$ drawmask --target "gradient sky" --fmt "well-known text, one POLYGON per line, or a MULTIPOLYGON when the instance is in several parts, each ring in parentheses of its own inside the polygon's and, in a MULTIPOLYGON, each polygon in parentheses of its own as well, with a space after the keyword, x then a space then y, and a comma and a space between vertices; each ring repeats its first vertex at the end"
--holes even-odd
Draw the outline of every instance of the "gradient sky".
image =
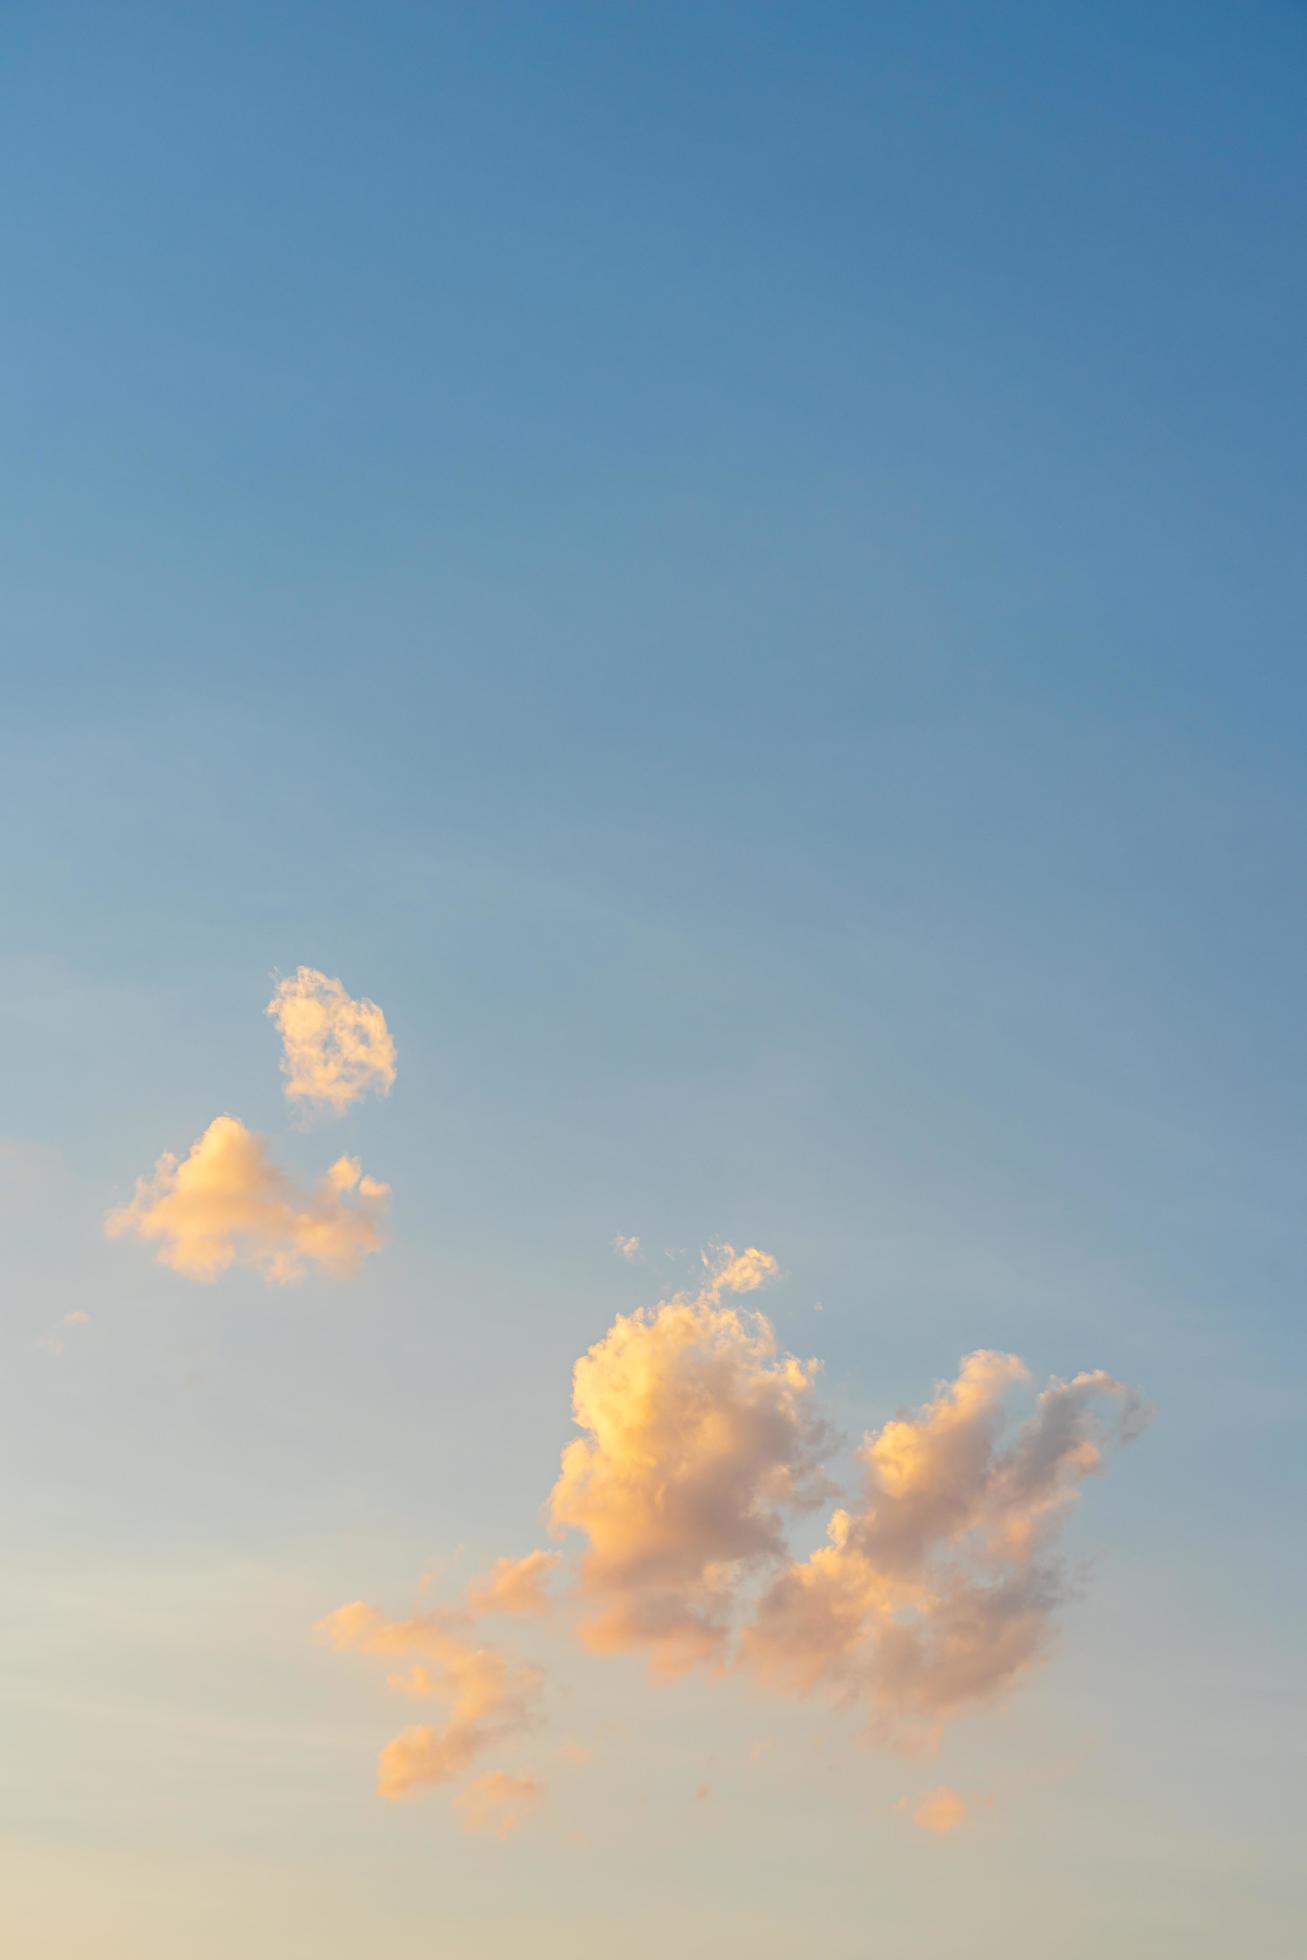
MULTIPOLYGON (((6 1947, 23 1960, 355 1960, 758 1956, 1286 1960, 1303 1950, 1304 1041, 1307 11, 1288 0, 554 3, 12 4, 3 17, 2 918, 4 1415, 0 1851, 6 1947), (1037 1383, 1101 1367, 1149 1398, 1153 1424, 1067 1516, 1072 1591, 1051 1658, 919 1755, 868 1746, 859 1710, 764 1695, 737 1673, 651 1684, 639 1654, 581 1655, 563 1612, 504 1637, 547 1670, 548 1717, 503 1764, 549 1783, 540 1809, 506 1841, 466 1830, 445 1789, 389 1804, 374 1793, 378 1749, 413 1716, 365 1656, 330 1652, 314 1626, 357 1598, 398 1619, 535 1545, 570 1424, 571 1367, 619 1315, 700 1286, 705 1246, 766 1249, 781 1272, 758 1298, 786 1351, 820 1357, 823 1406, 851 1448, 986 1347, 1023 1355, 1037 1383), (393 1189, 387 1241, 354 1275, 280 1287, 237 1267, 205 1285, 103 1227, 137 1179, 230 1111, 304 1181, 345 1151, 393 1189), (271 988, 306 964, 381 1005, 399 1053, 394 1090, 305 1129, 284 1097, 271 988), (940 1788, 960 1795, 966 1821, 942 1835, 912 1816, 940 1788)), ((820 1541, 823 1511, 795 1525, 797 1557, 820 1541)))

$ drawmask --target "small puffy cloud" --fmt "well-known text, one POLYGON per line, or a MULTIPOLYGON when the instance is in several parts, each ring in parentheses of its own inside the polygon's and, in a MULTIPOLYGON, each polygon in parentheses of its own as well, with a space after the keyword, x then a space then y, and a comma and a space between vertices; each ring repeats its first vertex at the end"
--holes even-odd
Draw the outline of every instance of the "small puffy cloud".
POLYGON ((786 1508, 819 1502, 824 1488, 817 1469, 828 1438, 813 1405, 814 1364, 778 1354, 773 1330, 761 1314, 719 1304, 723 1290, 750 1291, 776 1266, 768 1255, 722 1247, 702 1293, 616 1318, 607 1335, 576 1363, 572 1412, 582 1435, 566 1447, 548 1509, 553 1530, 576 1529, 589 1541, 580 1566, 580 1591, 589 1611, 580 1633, 594 1652, 646 1648, 657 1671, 671 1674, 721 1655, 740 1576, 784 1555, 782 1517, 786 1508))
POLYGON ((281 1031, 283 1047, 282 1068, 286 1098, 315 1113, 337 1115, 369 1091, 385 1096, 396 1077, 396 1050, 381 1008, 368 999, 351 999, 340 981, 311 968, 300 966, 293 977, 281 979, 266 1011, 281 1031))
POLYGON ((712 1247, 701 1257, 708 1276, 702 1297, 718 1301, 723 1292, 746 1293, 755 1291, 780 1273, 778 1263, 772 1255, 751 1247, 738 1254, 729 1243, 712 1247))
POLYGON ((857 1511, 837 1510, 829 1521, 828 1544, 773 1579, 743 1637, 743 1660, 771 1688, 800 1694, 822 1687, 840 1699, 865 1698, 876 1730, 889 1740, 1000 1697, 1047 1652, 1064 1587, 1056 1551, 1057 1531, 1084 1478, 1100 1469, 1107 1446, 1136 1436, 1146 1416, 1137 1394, 1102 1371, 1048 1384, 1027 1420, 1008 1438, 1007 1394, 1027 1382, 1027 1371, 1015 1356, 980 1350, 965 1360, 958 1378, 915 1414, 899 1414, 862 1445, 866 1495, 857 1511))
POLYGON ((413 1663, 406 1671, 388 1676, 389 1686, 407 1695, 444 1701, 448 1718, 440 1726, 419 1726, 400 1734, 382 1750, 378 1764, 378 1794, 391 1801, 413 1796, 421 1788, 456 1780, 487 1748, 532 1726, 543 1677, 540 1669, 513 1661, 503 1650, 478 1638, 471 1615, 455 1610, 434 1611, 405 1621, 391 1621, 381 1610, 359 1601, 336 1610, 320 1623, 318 1630, 334 1647, 413 1663))
POLYGON ((539 1804, 543 1795, 543 1786, 531 1777, 498 1770, 485 1773, 474 1779, 454 1801, 467 1830, 474 1833, 491 1834, 502 1841, 512 1834, 539 1804))
POLYGON ((639 1254, 641 1242, 638 1236, 624 1236, 618 1233, 614 1240, 614 1248, 620 1256, 629 1261, 634 1261, 639 1254))
POLYGON ((542 1616, 550 1610, 546 1584, 549 1574, 561 1561, 561 1553, 536 1550, 518 1559, 499 1557, 488 1573, 470 1582, 466 1594, 469 1611, 478 1615, 542 1616))
POLYGON ((347 1276, 382 1245, 382 1222, 389 1195, 388 1186, 362 1174, 358 1160, 341 1157, 312 1191, 304 1191, 270 1162, 265 1141, 230 1115, 216 1117, 182 1162, 169 1152, 159 1159, 152 1177, 138 1179, 133 1201, 108 1213, 104 1228, 110 1237, 135 1237, 158 1245, 158 1262, 189 1277, 209 1283, 235 1263, 253 1267, 274 1284, 297 1284, 311 1264, 334 1276, 347 1276))
POLYGON ((898 1808, 909 1810, 915 1823, 929 1833, 940 1836, 949 1835, 962 1827, 967 1817, 967 1806, 959 1794, 948 1786, 940 1786, 926 1795, 914 1807, 908 1799, 903 1799, 898 1808))
POLYGON ((66 1313, 63 1317, 64 1324, 68 1326, 82 1326, 89 1325, 91 1320, 90 1314, 83 1310, 77 1309, 66 1313))

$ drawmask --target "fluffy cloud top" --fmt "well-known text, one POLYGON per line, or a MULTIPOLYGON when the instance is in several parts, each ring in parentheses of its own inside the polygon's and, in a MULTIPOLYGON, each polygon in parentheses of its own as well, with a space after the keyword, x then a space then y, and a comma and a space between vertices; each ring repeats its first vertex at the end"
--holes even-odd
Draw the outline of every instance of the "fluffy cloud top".
POLYGON ((446 1702, 448 1719, 439 1726, 420 1726, 402 1733, 382 1750, 378 1765, 378 1793, 391 1801, 408 1797, 423 1787, 457 1779, 487 1748, 532 1726, 543 1675, 540 1669, 514 1662, 499 1647, 479 1641, 470 1615, 454 1610, 436 1611, 405 1621, 391 1621, 377 1608, 357 1601, 330 1614, 318 1629, 336 1648, 414 1662, 406 1672, 389 1675, 390 1686, 406 1694, 446 1702))
POLYGON ((864 1442, 865 1495, 858 1511, 836 1510, 828 1527, 829 1544, 779 1574, 764 1594, 743 1642, 744 1659, 769 1686, 796 1693, 824 1687, 842 1698, 865 1696, 876 1726, 890 1738, 999 1697, 1046 1652, 1063 1587, 1056 1549, 1058 1527, 1082 1480, 1100 1468, 1108 1442, 1130 1440, 1143 1425, 1144 1411, 1135 1393, 1102 1371, 1048 1384, 1025 1423, 1007 1440, 1006 1392, 1029 1379, 1015 1356, 981 1350, 965 1359, 959 1377, 914 1415, 899 1415, 864 1442))
POLYGON ((342 1156, 312 1191, 303 1191, 269 1160, 265 1141, 230 1115, 216 1117, 182 1162, 169 1152, 159 1159, 152 1177, 138 1179, 133 1201, 108 1213, 104 1227, 110 1237, 135 1237, 158 1245, 158 1262, 194 1279, 210 1282, 235 1263, 252 1266, 275 1284, 298 1284, 311 1264, 336 1276, 347 1275, 382 1244, 382 1222, 389 1194, 387 1186, 361 1174, 358 1161, 342 1156))
POLYGON ((351 999, 340 981, 303 965, 293 977, 281 979, 266 1011, 279 1026, 283 1044, 282 1068, 287 1098, 316 1113, 338 1115, 368 1091, 386 1095, 396 1077, 396 1050, 381 1008, 368 999, 351 999))
POLYGON ((752 1291, 776 1266, 768 1255, 721 1247, 702 1293, 622 1316, 574 1367, 573 1418, 583 1434, 566 1447, 549 1505, 552 1528, 579 1530, 589 1542, 579 1570, 582 1595, 592 1607, 581 1637, 596 1652, 646 1647, 658 1671, 676 1672, 721 1652, 741 1571, 784 1554, 782 1514, 790 1506, 820 1501, 823 1487, 816 1470, 827 1436, 813 1406, 814 1364, 778 1354, 772 1330, 763 1315, 719 1304, 723 1291, 752 1291))

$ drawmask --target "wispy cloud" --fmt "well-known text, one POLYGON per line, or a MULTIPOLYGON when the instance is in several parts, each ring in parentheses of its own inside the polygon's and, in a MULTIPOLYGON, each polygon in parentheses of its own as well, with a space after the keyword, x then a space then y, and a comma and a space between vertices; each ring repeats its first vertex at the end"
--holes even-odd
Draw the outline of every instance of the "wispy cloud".
POLYGON ((911 1799, 902 1799, 897 1808, 908 1812, 919 1827, 932 1835, 945 1836, 954 1833, 967 1822, 968 1807, 957 1791, 946 1786, 939 1786, 914 1803, 911 1799))
POLYGON ((368 999, 353 999, 338 980, 310 967, 300 966, 293 977, 281 979, 266 1010, 281 1032, 283 1047, 281 1070, 286 1077, 285 1096, 310 1114, 337 1116, 368 1092, 386 1095, 396 1079, 396 1049, 381 1008, 368 999))
POLYGON ((827 1546, 790 1565, 769 1585, 743 1638, 744 1662, 770 1687, 800 1694, 822 1687, 841 1699, 864 1697, 878 1731, 891 1740, 908 1724, 935 1724, 956 1712, 998 1699, 1046 1653, 1064 1588, 1056 1543, 1059 1526, 1083 1479, 1099 1469, 1108 1445, 1130 1440, 1142 1427, 1146 1411, 1134 1391, 1100 1371, 1048 1384, 1027 1420, 1007 1439, 1006 1393, 1029 1380, 1025 1366, 1012 1355, 980 1350, 965 1359, 958 1377, 915 1414, 900 1414, 863 1442, 864 1498, 853 1512, 839 1508, 829 1521, 827 1546))
POLYGON ((160 1157, 152 1175, 138 1179, 133 1200, 109 1212, 104 1227, 110 1238, 134 1237, 158 1246, 158 1262, 194 1279, 210 1283, 234 1264, 251 1266, 275 1284, 297 1284, 311 1265, 337 1277, 353 1273, 364 1257, 380 1248, 389 1187, 363 1174, 357 1160, 342 1156, 311 1191, 305 1191, 270 1161, 265 1140, 231 1115, 217 1117, 181 1161, 170 1152, 160 1157))
POLYGON ((408 1797, 425 1787, 454 1781, 487 1749, 533 1726, 543 1675, 539 1668, 514 1661, 498 1647, 480 1640, 471 1615, 457 1609, 438 1610, 403 1621, 391 1621, 376 1607, 357 1601, 326 1616, 317 1629, 338 1649, 413 1662, 406 1672, 389 1675, 389 1686, 407 1695, 444 1701, 448 1717, 440 1726, 426 1725, 407 1730, 382 1749, 378 1764, 378 1793, 391 1801, 408 1797))
POLYGON ((473 1780, 455 1799, 455 1806, 462 1815, 465 1827, 470 1832, 492 1834, 502 1841, 512 1834, 540 1803, 544 1793, 542 1785, 533 1777, 497 1770, 484 1773, 473 1780))
POLYGON ((541 1616, 549 1611, 551 1603, 545 1586, 549 1575, 561 1562, 561 1553, 537 1550, 517 1559, 499 1557, 488 1573, 470 1582, 466 1594, 469 1611, 478 1615, 541 1616))

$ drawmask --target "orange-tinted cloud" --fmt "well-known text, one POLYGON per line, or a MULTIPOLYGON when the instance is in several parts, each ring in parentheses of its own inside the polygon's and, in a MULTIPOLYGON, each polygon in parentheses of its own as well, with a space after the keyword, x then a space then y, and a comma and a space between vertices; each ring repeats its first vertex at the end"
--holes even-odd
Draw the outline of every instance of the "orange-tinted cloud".
POLYGON ((104 1227, 110 1237, 136 1237, 159 1246, 158 1262, 207 1283, 234 1264, 250 1265, 275 1284, 298 1284, 311 1264, 336 1277, 352 1274, 364 1257, 380 1248, 389 1187, 361 1174, 358 1160, 341 1157, 311 1192, 303 1191, 269 1160, 266 1142, 231 1115, 216 1117, 182 1162, 169 1152, 159 1159, 152 1177, 138 1179, 133 1201, 108 1213, 104 1227))
POLYGON ((910 1810, 914 1823, 933 1835, 949 1835, 962 1827, 967 1818, 967 1805, 956 1791, 946 1786, 940 1786, 926 1795, 914 1807, 907 1798, 900 1803, 899 1809, 910 1810))
MULTIPOLYGON (((1108 1450, 1137 1436, 1147 1413, 1133 1390, 1101 1370, 1051 1382, 1033 1397, 1028 1369, 1012 1354, 979 1350, 917 1411, 898 1413, 861 1443, 862 1494, 830 1516, 825 1546, 796 1559, 785 1540, 790 1514, 823 1498, 830 1434, 816 1406, 816 1364, 781 1353, 765 1316, 725 1296, 752 1293, 778 1270, 769 1254, 722 1245, 707 1255, 701 1290, 621 1316, 574 1366, 573 1415, 579 1434, 565 1449, 548 1508, 553 1531, 576 1531, 584 1542, 565 1603, 577 1608, 580 1643, 592 1653, 644 1651, 655 1674, 673 1675, 702 1662, 719 1674, 734 1658, 742 1675, 777 1693, 823 1693, 840 1706, 861 1708, 870 1739, 897 1747, 930 1748, 946 1719, 999 1700, 1048 1652, 1064 1592, 1058 1536, 1086 1478, 1100 1470, 1108 1450)), ((414 1661, 391 1685, 411 1695, 442 1695, 452 1704, 446 1725, 408 1730, 383 1751, 379 1787, 392 1798, 465 1774, 487 1744, 528 1726, 538 1676, 474 1638, 475 1613, 541 1611, 558 1553, 500 1560, 467 1587, 464 1607, 397 1624, 362 1604, 343 1609, 326 1624, 337 1644, 414 1661)), ((984 1801, 943 1787, 899 1806, 938 1836, 957 1830, 984 1801)))
POLYGON ((266 1011, 279 1026, 283 1044, 282 1068, 287 1098, 316 1113, 338 1115, 369 1091, 385 1096, 396 1077, 396 1050, 381 1008, 368 999, 351 999, 340 981, 303 965, 292 978, 281 979, 266 1011))
POLYGON ((1063 1587, 1055 1546, 1059 1525, 1083 1478, 1099 1469, 1108 1443, 1130 1440, 1144 1423, 1144 1409, 1134 1392, 1101 1371, 1049 1383, 1027 1419, 1007 1441, 1006 1393, 1028 1379, 1018 1358, 983 1350, 967 1358, 957 1379, 914 1415, 901 1414, 864 1442, 865 1496, 857 1511, 836 1510, 828 1527, 828 1544, 774 1578, 743 1637, 743 1660, 765 1684, 783 1691, 828 1690, 841 1699, 865 1697, 876 1729, 890 1738, 1000 1697, 1047 1651, 1063 1587))
POLYGON ((473 1780, 455 1800, 467 1830, 476 1833, 489 1833, 504 1841, 539 1804, 543 1795, 543 1786, 531 1777, 497 1770, 484 1773, 473 1780))
POLYGON ((708 1276, 701 1297, 717 1301, 723 1292, 746 1293, 754 1291, 779 1274, 778 1261, 771 1255, 750 1246, 738 1255, 731 1244, 717 1244, 701 1256, 708 1276))
POLYGON ((456 1610, 438 1610, 403 1621, 391 1621, 376 1607, 357 1601, 326 1616, 317 1629, 337 1648, 413 1663, 406 1672, 389 1675, 389 1686, 408 1695, 445 1701, 448 1718, 443 1725, 414 1727, 394 1739, 379 1755, 378 1793, 391 1801, 412 1795, 421 1788, 457 1779, 487 1748, 532 1726, 543 1675, 539 1668, 515 1662, 498 1647, 479 1640, 471 1616, 456 1610))
POLYGON ((551 1603, 545 1588, 549 1574, 561 1561, 561 1553, 536 1550, 518 1559, 499 1557, 488 1573, 469 1583, 466 1596, 469 1610, 478 1615, 542 1616, 549 1611, 551 1603))
POLYGON ((820 1501, 823 1488, 816 1466, 828 1439, 813 1407, 814 1364, 778 1354, 772 1329, 761 1314, 719 1304, 723 1291, 752 1291, 776 1266, 767 1254, 721 1247, 702 1293, 622 1316, 574 1367, 573 1418, 583 1434, 566 1447, 549 1505, 552 1529, 578 1529, 589 1542, 580 1567, 580 1591, 590 1610, 580 1637, 595 1652, 646 1647, 658 1672, 672 1673, 721 1654, 737 1586, 742 1573, 784 1555, 782 1516, 788 1507, 820 1501))

